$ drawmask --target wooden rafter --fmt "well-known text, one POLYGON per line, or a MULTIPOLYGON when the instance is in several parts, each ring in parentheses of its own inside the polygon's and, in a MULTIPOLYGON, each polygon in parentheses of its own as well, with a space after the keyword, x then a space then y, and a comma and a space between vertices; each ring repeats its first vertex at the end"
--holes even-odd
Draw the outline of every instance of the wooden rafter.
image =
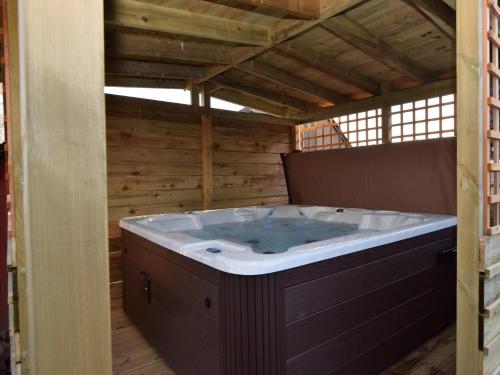
POLYGON ((202 67, 190 65, 171 64, 165 63, 150 62, 116 59, 107 59, 105 68, 107 74, 134 77, 159 78, 163 79, 167 78, 182 79, 195 79, 203 77, 204 71, 202 67))
POLYGON ((262 99, 227 88, 223 88, 211 93, 213 98, 214 97, 225 100, 251 108, 271 114, 276 116, 283 117, 291 117, 297 114, 297 110, 291 110, 290 108, 276 105, 262 99))
POLYGON ((260 25, 198 13, 180 9, 132 0, 105 0, 105 22, 108 24, 168 33, 221 41, 259 46, 264 46, 269 43, 270 32, 269 28, 260 25))
POLYGON ((211 79, 210 82, 246 94, 267 100, 276 104, 287 107, 294 108, 302 112, 308 112, 312 110, 313 106, 295 98, 289 96, 284 93, 276 93, 247 85, 222 75, 220 75, 211 79))
POLYGON ((404 0, 407 3, 415 9, 430 22, 443 34, 455 41, 456 33, 456 18, 455 11, 443 1, 427 0, 404 0))
POLYGON ((290 74, 258 61, 254 60, 245 62, 237 66, 238 69, 257 76, 269 81, 273 82, 284 87, 288 87, 297 90, 306 94, 315 96, 319 98, 325 99, 333 103, 341 103, 349 101, 349 98, 344 96, 324 87, 317 85, 297 76, 290 74))
POLYGON ((292 58, 306 66, 312 68, 329 75, 329 76, 371 94, 376 95, 380 93, 380 86, 369 78, 351 70, 345 66, 332 61, 322 54, 315 51, 309 48, 300 48, 294 47, 287 42, 273 48, 273 51, 277 51, 287 57, 292 58))
POLYGON ((211 44, 193 42, 170 38, 143 34, 121 32, 117 30, 109 30, 107 34, 106 47, 106 54, 113 57, 146 61, 154 61, 165 62, 170 61, 203 64, 229 64, 232 62, 229 48, 227 46, 219 45, 215 49, 211 44))
POLYGON ((433 74, 415 63, 395 50, 381 38, 374 34, 346 16, 336 16, 322 23, 322 27, 353 47, 358 49, 367 55, 378 61, 403 73, 421 82, 429 82, 434 79, 433 74))
POLYGON ((133 77, 119 76, 107 74, 105 76, 105 82, 106 86, 127 87, 152 88, 164 88, 179 89, 183 89, 187 87, 186 81, 173 79, 150 78, 144 77, 133 77))
MULTIPOLYGON (((274 11, 279 11, 291 15, 307 19, 317 19, 320 15, 320 0, 236 0, 228 3, 224 1, 224 5, 232 5, 236 6, 241 5, 245 5, 254 6, 260 9, 261 8, 264 10, 268 9, 274 11)), ((214 2, 219 2, 219 0, 208 0, 214 2)))
POLYGON ((323 0, 320 17, 318 19, 309 21, 298 20, 282 20, 271 32, 270 42, 266 46, 251 48, 237 50, 232 56, 232 63, 229 65, 221 65, 207 68, 205 72, 205 77, 201 80, 195 81, 195 83, 200 83, 228 70, 235 67, 239 64, 253 58, 279 44, 289 39, 318 25, 325 20, 350 8, 352 8, 360 4, 366 0, 323 0))

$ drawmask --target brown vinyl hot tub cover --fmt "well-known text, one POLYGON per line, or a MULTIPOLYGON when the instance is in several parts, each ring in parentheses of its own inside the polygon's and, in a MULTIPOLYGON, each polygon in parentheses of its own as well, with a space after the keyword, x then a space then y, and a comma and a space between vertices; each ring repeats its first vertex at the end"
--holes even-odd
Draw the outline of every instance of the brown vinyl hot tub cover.
POLYGON ((373 209, 446 214, 456 215, 456 138, 446 138, 433 140, 399 143, 335 150, 286 154, 284 161, 291 204, 296 204, 373 209))

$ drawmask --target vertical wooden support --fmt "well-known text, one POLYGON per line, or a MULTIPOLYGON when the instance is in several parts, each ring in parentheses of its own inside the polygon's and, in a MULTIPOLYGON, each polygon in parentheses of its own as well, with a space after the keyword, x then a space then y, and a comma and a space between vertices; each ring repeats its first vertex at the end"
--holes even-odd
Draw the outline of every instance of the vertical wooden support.
POLYGON ((191 91, 191 104, 193 108, 195 111, 199 110, 200 104, 200 98, 199 100, 200 93, 199 86, 197 85, 192 85, 191 88, 190 93, 191 91))
POLYGON ((8 0, 9 43, 9 109, 11 117, 9 150, 12 154, 12 166, 15 227, 15 243, 17 248, 21 365, 22 374, 111 374, 111 339, 108 255, 107 242, 107 206, 104 89, 104 57, 103 2, 98 0, 75 0, 69 4, 52 0, 44 1, 8 0))
POLYGON ((479 338, 479 257, 480 237, 482 233, 482 188, 483 170, 482 166, 483 112, 482 59, 483 38, 482 16, 483 1, 457 0, 457 152, 458 232, 457 289, 457 375, 472 375, 480 373, 479 338))
POLYGON ((211 209, 213 200, 213 136, 212 115, 210 99, 210 93, 209 86, 205 84, 202 89, 202 106, 203 104, 201 119, 202 152, 202 204, 204 210, 211 209))
MULTIPOLYGON (((391 107, 389 101, 386 101, 381 105, 382 109, 382 143, 386 144, 390 142, 390 119, 391 113, 390 109, 391 107)), ((390 83, 386 84, 381 84, 381 94, 389 94, 391 90, 390 83)))

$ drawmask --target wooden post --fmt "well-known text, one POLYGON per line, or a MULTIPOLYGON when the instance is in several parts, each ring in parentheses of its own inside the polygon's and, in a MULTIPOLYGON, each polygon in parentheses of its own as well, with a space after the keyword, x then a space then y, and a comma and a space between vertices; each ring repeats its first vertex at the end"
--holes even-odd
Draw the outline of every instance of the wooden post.
MULTIPOLYGON (((389 102, 390 101, 386 101, 381 104, 382 110, 382 143, 386 144, 390 142, 390 110, 391 106, 389 102)), ((381 91, 382 95, 391 93, 390 83, 386 84, 381 84, 381 91)))
POLYGON ((212 209, 213 193, 213 136, 212 115, 210 99, 210 90, 208 84, 204 84, 202 90, 202 106, 203 104, 201 119, 202 152, 202 183, 203 187, 202 198, 203 210, 212 209))
POLYGON ((12 193, 18 273, 20 354, 17 370, 25 374, 111 374, 111 339, 107 223, 106 157, 104 94, 104 57, 103 2, 98 0, 75 0, 69 4, 51 0, 39 2, 8 0, 9 61, 8 102, 11 119, 9 151, 12 155, 11 175, 14 182, 12 193))
POLYGON ((199 86, 197 85, 192 85, 191 88, 190 93, 191 91, 191 104, 194 110, 196 111, 198 110, 200 106, 200 102, 199 97, 200 93, 199 86))
POLYGON ((457 162, 458 224, 457 297, 457 375, 472 375, 480 373, 479 340, 479 259, 480 237, 482 233, 482 185, 483 173, 482 162, 483 116, 482 57, 483 40, 482 11, 483 1, 475 1, 457 0, 457 162))

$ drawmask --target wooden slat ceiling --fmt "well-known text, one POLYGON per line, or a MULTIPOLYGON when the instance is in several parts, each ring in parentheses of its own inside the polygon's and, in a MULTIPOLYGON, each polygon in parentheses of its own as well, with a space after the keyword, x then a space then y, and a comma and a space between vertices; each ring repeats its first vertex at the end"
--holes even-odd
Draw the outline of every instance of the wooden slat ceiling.
POLYGON ((455 0, 215 0, 207 1, 185 0, 105 0, 106 48, 106 81, 108 85, 177 88, 206 83, 211 84, 213 96, 281 116, 302 118, 318 110, 378 95, 384 87, 384 93, 455 77, 455 0))

